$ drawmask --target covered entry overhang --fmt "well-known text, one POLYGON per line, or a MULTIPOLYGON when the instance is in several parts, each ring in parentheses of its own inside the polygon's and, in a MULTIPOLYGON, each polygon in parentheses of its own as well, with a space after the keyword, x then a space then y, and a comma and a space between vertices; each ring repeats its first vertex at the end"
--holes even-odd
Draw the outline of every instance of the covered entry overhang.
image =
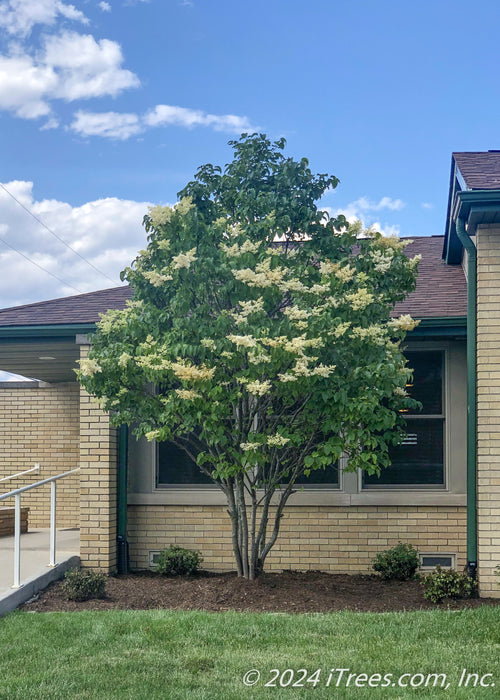
POLYGON ((15 374, 49 383, 72 382, 76 381, 75 371, 78 367, 77 362, 80 356, 80 345, 85 342, 88 334, 92 333, 95 328, 94 324, 73 324, 57 326, 24 326, 0 328, 0 370, 15 374))

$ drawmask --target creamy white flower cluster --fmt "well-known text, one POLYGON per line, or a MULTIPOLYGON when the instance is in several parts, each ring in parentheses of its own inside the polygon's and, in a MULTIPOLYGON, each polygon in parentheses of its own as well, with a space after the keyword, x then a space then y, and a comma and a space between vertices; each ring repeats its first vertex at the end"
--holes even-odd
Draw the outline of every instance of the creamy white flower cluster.
POLYGON ((249 335, 237 335, 231 334, 226 337, 233 343, 238 347, 242 347, 249 348, 257 347, 257 340, 253 336, 249 335))
POLYGON ((420 321, 413 319, 410 315, 406 314, 390 320, 388 325, 396 330, 400 330, 409 331, 413 330, 415 327, 419 325, 420 321))
POLYGON ((201 398, 200 394, 197 392, 193 390, 181 389, 175 389, 175 392, 181 399, 191 401, 197 398, 201 398))
POLYGON ((159 226, 164 225, 170 221, 173 213, 173 209, 168 206, 164 206, 158 205, 153 207, 149 207, 149 216, 154 226, 159 226))
POLYGON ((401 251, 407 246, 414 242, 410 239, 403 240, 396 236, 384 236, 376 240, 376 245, 381 248, 392 249, 395 251, 401 251))
POLYGON ((251 451, 256 450, 262 445, 258 442, 244 442, 240 443, 240 448, 244 451, 251 451))
MULTIPOLYGON (((161 348, 156 352, 151 352, 147 354, 136 357, 135 361, 138 366, 154 370, 171 370, 177 378, 183 381, 193 382, 211 380, 215 373, 215 367, 211 368, 207 367, 204 363, 199 366, 186 361, 179 357, 175 363, 161 356, 161 348)), ((143 342, 142 347, 147 346, 143 342)))
POLYGON ((264 302, 262 297, 258 297, 260 298, 256 300, 242 301, 238 302, 238 305, 242 311, 234 312, 231 314, 237 324, 245 323, 250 315, 262 311, 264 307, 264 302))
POLYGON ((256 396, 263 396, 267 394, 271 391, 272 386, 271 381, 267 380, 262 381, 258 380, 254 380, 245 384, 249 393, 256 396))
POLYGON ((246 253, 257 253, 260 248, 260 242, 252 242, 249 238, 240 246, 237 242, 230 246, 222 245, 221 248, 225 254, 229 257, 237 257, 242 255, 246 253))
POLYGON ((386 329, 380 325, 376 324, 373 324, 365 328, 361 327, 354 327, 352 330, 352 335, 361 339, 365 339, 369 340, 378 345, 384 345, 386 341, 387 337, 386 329))
POLYGON ((388 271, 392 264, 394 256, 394 250, 389 247, 386 251, 378 250, 374 250, 370 252, 370 257, 374 264, 374 268, 377 272, 384 273, 388 271))
POLYGON ((207 338, 203 338, 202 340, 201 338, 200 344, 204 347, 212 351, 216 351, 216 344, 214 340, 212 339, 207 338))
POLYGON ((281 382, 292 382, 296 381, 301 377, 307 377, 318 376, 326 378, 335 370, 336 365, 332 365, 326 366, 321 364, 311 367, 309 363, 317 361, 318 358, 314 357, 308 357, 304 355, 296 359, 294 367, 292 367, 290 371, 278 375, 281 382))
POLYGON ((199 366, 189 363, 182 359, 178 358, 177 362, 170 363, 170 368, 178 379, 186 381, 200 381, 211 380, 215 373, 215 367, 210 368, 203 364, 199 366))
POLYGON ((151 284, 156 287, 161 287, 164 283, 173 279, 172 275, 168 274, 163 274, 153 270, 154 271, 146 271, 142 273, 144 278, 151 284))
POLYGON ((274 435, 268 436, 266 441, 269 446, 279 447, 283 446, 289 442, 290 442, 290 439, 283 436, 278 432, 274 435))
POLYGON ((374 301, 374 295, 369 292, 365 287, 360 287, 356 292, 346 295, 346 299, 351 306, 353 310, 361 310, 365 308, 374 301))
POLYGON ((120 356, 118 360, 118 365, 123 368, 126 368, 129 362, 133 359, 131 355, 125 352, 123 352, 120 356))
POLYGON ((79 364, 79 368, 83 375, 92 377, 97 373, 101 372, 101 367, 97 361, 92 359, 82 359, 77 361, 79 364))
POLYGON ((195 247, 185 253, 181 253, 176 256, 173 256, 172 261, 174 269, 189 268, 192 263, 197 260, 196 254, 197 250, 195 247))

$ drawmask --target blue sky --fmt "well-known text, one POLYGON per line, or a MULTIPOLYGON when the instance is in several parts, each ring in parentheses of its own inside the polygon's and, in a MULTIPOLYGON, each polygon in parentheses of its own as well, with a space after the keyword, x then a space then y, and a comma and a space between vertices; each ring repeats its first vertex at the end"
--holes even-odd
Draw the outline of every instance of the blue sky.
POLYGON ((296 0, 241 3, 230 0, 122 0, 67 2, 63 0, 0 0, 0 182, 29 210, 104 274, 99 274, 40 225, 3 190, 0 194, 0 289, 1 307, 111 286, 146 240, 140 223, 149 203, 171 203, 199 165, 209 162, 223 164, 232 158, 227 142, 244 130, 258 128, 274 138, 286 136, 289 155, 309 158, 313 171, 334 173, 342 183, 323 200, 325 206, 378 225, 384 232, 410 236, 443 234, 451 151, 498 149, 499 100, 498 2, 480 0, 472 5, 461 0, 411 3, 382 0, 296 0), (7 243, 60 279, 32 265, 7 243))

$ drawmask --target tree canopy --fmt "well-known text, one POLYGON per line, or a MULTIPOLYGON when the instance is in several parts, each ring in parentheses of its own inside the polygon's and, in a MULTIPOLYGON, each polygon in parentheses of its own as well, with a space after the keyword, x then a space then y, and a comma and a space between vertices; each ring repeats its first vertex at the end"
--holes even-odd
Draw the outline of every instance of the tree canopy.
POLYGON ((86 389, 99 398, 115 424, 133 424, 136 434, 150 440, 171 441, 184 450, 226 495, 233 528, 233 547, 239 575, 252 578, 259 572, 277 537, 283 509, 303 474, 336 464, 342 454, 348 456, 347 469, 376 473, 389 464, 388 449, 404 437, 403 412, 414 404, 404 389, 411 374, 400 347, 407 331, 417 325, 409 316, 390 317, 395 304, 414 289, 418 258, 409 259, 404 252, 407 241, 370 231, 367 238, 359 239, 342 216, 332 219, 316 203, 339 180, 332 176, 312 173, 307 160, 284 157, 284 139, 272 143, 264 134, 252 134, 231 142, 235 159, 223 168, 204 164, 179 195, 181 200, 173 208, 156 206, 143 218, 149 244, 121 275, 134 288, 134 297, 125 310, 107 312, 99 323, 88 360, 81 362, 79 377, 86 389))

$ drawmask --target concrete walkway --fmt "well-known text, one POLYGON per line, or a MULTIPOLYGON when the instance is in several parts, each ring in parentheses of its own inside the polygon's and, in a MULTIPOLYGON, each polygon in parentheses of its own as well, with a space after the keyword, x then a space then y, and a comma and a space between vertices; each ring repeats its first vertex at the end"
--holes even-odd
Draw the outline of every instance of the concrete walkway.
POLYGON ((56 567, 48 567, 50 547, 49 542, 49 529, 38 529, 21 535, 21 588, 12 590, 14 565, 14 536, 0 537, 0 615, 16 607, 54 580, 61 577, 66 569, 70 566, 77 566, 79 562, 79 529, 61 529, 57 530, 56 551, 56 567))

